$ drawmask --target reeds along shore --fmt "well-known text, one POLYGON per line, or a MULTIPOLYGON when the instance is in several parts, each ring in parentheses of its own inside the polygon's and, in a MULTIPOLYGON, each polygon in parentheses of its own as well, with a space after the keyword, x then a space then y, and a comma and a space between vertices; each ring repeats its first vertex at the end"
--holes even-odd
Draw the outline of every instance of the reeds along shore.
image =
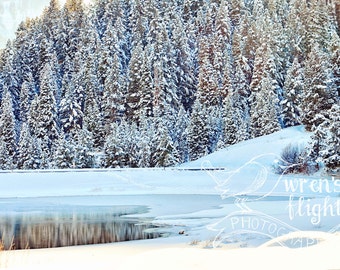
POLYGON ((102 214, 88 216, 79 214, 81 215, 67 215, 69 216, 50 215, 43 218, 37 217, 18 216, 0 220, 0 241, 2 250, 23 249, 49 248, 82 245, 108 243, 135 240, 154 238, 159 237, 160 233, 153 231, 146 232, 145 230, 156 227, 153 225, 135 220, 126 219, 115 216, 108 217, 108 215, 102 214))

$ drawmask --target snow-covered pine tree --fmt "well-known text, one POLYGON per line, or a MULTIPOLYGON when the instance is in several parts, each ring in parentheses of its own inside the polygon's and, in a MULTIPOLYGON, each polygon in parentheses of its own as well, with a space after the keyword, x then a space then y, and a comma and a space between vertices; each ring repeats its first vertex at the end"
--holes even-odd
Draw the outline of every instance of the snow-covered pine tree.
POLYGON ((4 169, 12 169, 16 166, 15 162, 16 152, 17 151, 16 146, 17 141, 16 140, 16 121, 14 115, 13 105, 12 101, 12 97, 5 84, 3 94, 1 102, 0 111, 0 131, 1 153, 3 162, 1 166, 3 170, 4 169))
POLYGON ((177 149, 178 149, 178 153, 180 158, 180 163, 186 162, 189 161, 188 144, 188 137, 187 130, 189 123, 189 113, 185 111, 187 110, 182 106, 176 117, 176 120, 174 124, 173 137, 174 144, 177 149))
MULTIPOLYGON (((334 83, 335 85, 338 98, 340 97, 340 38, 338 34, 337 34, 335 30, 333 30, 331 34, 331 39, 328 46, 330 54, 331 67, 334 79, 334 83)), ((339 5, 339 13, 340 11, 340 3, 339 5)))
POLYGON ((250 87, 250 89, 252 93, 261 91, 261 83, 266 74, 268 57, 268 46, 267 44, 263 44, 263 45, 257 48, 255 53, 254 68, 251 82, 250 87))
POLYGON ((138 147, 139 145, 138 152, 138 167, 150 167, 151 165, 151 154, 153 146, 152 144, 152 140, 154 137, 156 132, 155 129, 155 123, 153 117, 147 117, 145 113, 143 113, 140 118, 139 129, 139 134, 140 134, 138 142, 138 147))
POLYGON ((60 4, 58 0, 50 0, 49 5, 45 8, 41 17, 42 17, 42 25, 44 29, 45 34, 47 38, 52 40, 54 44, 57 42, 58 38, 59 29, 59 25, 61 18, 61 13, 60 15, 61 8, 60 4))
POLYGON ((151 157, 150 162, 152 167, 165 167, 177 165, 179 161, 179 156, 177 150, 174 145, 171 136, 170 136, 168 128, 163 121, 164 121, 160 115, 160 114, 156 109, 155 116, 155 132, 151 141, 152 148, 151 149, 151 157))
POLYGON ((127 161, 126 166, 132 168, 137 168, 138 166, 139 161, 140 145, 140 136, 139 129, 137 123, 133 122, 131 122, 131 123, 124 126, 123 124, 123 128, 121 131, 122 142, 124 147, 124 151, 126 154, 126 159, 127 161))
POLYGON ((204 104, 200 103, 199 98, 197 98, 194 104, 192 114, 191 112, 190 120, 189 124, 187 128, 188 140, 188 147, 190 160, 195 160, 199 158, 208 154, 209 140, 209 133, 208 120, 207 109, 204 104))
POLYGON ((232 96, 232 92, 225 98, 224 102, 223 129, 224 127, 223 134, 223 145, 226 146, 232 145, 236 143, 238 139, 237 137, 237 133, 239 126, 240 123, 237 123, 237 119, 235 113, 236 113, 236 109, 234 106, 234 104, 232 96))
POLYGON ((105 138, 104 137, 104 129, 103 120, 100 101, 102 93, 96 70, 96 60, 94 56, 92 56, 87 59, 86 68, 84 80, 84 96, 85 94, 84 103, 84 107, 83 128, 90 132, 92 137, 94 141, 94 147, 98 149, 103 146, 105 138))
POLYGON ((196 72, 195 69, 196 67, 194 53, 197 48, 190 48, 193 46, 189 43, 190 41, 187 35, 184 23, 178 13, 174 11, 174 20, 172 20, 172 39, 171 39, 174 57, 174 72, 175 80, 177 91, 176 93, 178 97, 185 109, 187 111, 191 109, 193 103, 193 99, 197 84, 196 72))
POLYGON ((11 42, 8 42, 6 47, 2 53, 2 56, 0 60, 0 80, 2 86, 0 92, 0 99, 4 95, 5 89, 11 94, 12 100, 13 111, 16 118, 19 118, 19 104, 18 99, 20 95, 20 82, 22 79, 20 75, 22 75, 20 71, 17 72, 14 60, 15 54, 14 48, 12 48, 11 42))
POLYGON ((83 129, 85 129, 89 132, 91 133, 91 137, 93 138, 94 147, 98 149, 99 149, 103 146, 105 138, 104 135, 104 127, 102 121, 102 117, 99 105, 92 90, 88 89, 86 92, 85 103, 84 107, 85 107, 83 122, 83 129))
POLYGON ((47 63, 42 70, 40 78, 40 92, 35 103, 32 102, 30 111, 34 114, 33 118, 30 114, 31 120, 29 121, 34 122, 34 134, 37 138, 42 140, 43 146, 48 148, 42 150, 49 154, 54 141, 58 139, 59 133, 59 122, 57 106, 55 96, 56 91, 57 92, 57 88, 56 76, 53 72, 50 63, 47 63), (37 111, 33 112, 34 108, 37 111), (31 107, 34 105, 36 108, 31 107))
POLYGON ((111 132, 107 137, 104 146, 104 158, 103 163, 104 167, 109 168, 114 168, 125 167, 124 161, 125 159, 125 155, 124 150, 121 143, 119 139, 118 124, 119 123, 113 123, 111 127, 111 132))
POLYGON ((60 104, 59 115, 60 120, 62 129, 65 134, 75 135, 82 127, 83 121, 83 116, 82 105, 78 101, 82 100, 83 91, 81 91, 82 86, 76 86, 72 79, 67 88, 66 92, 60 104))
POLYGON ((340 108, 339 104, 334 104, 331 108, 328 113, 329 120, 323 123, 322 127, 326 129, 327 133, 325 138, 323 139, 322 144, 323 145, 320 154, 322 160, 326 167, 327 171, 334 173, 340 173, 340 108))
POLYGON ((113 58, 113 62, 106 75, 106 79, 105 81, 102 100, 101 105, 102 103, 102 108, 104 120, 104 125, 105 133, 109 134, 110 127, 113 122, 120 122, 125 112, 125 82, 121 74, 121 70, 118 57, 115 53, 113 58))
POLYGON ((65 134, 61 131, 58 139, 55 144, 55 150, 53 154, 52 163, 54 168, 61 169, 75 168, 74 167, 74 145, 72 145, 70 141, 65 138, 65 134))
POLYGON ((119 123, 113 123, 111 129, 111 133, 107 138, 104 145, 104 166, 109 168, 122 167, 137 167, 138 163, 138 151, 137 147, 139 134, 137 135, 137 126, 134 124, 129 124, 124 120, 119 123))
POLYGON ((19 100, 20 106, 20 115, 19 119, 23 122, 26 122, 27 120, 28 115, 30 106, 35 94, 35 88, 32 74, 30 72, 27 76, 29 80, 24 80, 24 81, 21 87, 20 98, 20 102, 19 100))
POLYGON ((72 140, 72 144, 74 145, 73 151, 74 149, 74 157, 73 164, 75 168, 92 168, 98 166, 96 158, 96 153, 94 153, 93 144, 93 139, 91 135, 87 130, 81 129, 77 131, 77 133, 73 136, 72 140))
POLYGON ((251 107, 251 112, 250 110, 251 117, 250 124, 251 130, 251 134, 253 138, 260 136, 267 135, 280 130, 280 125, 277 117, 277 113, 276 104, 278 103, 278 99, 276 93, 274 93, 272 86, 272 79, 268 76, 262 79, 259 92, 253 92, 255 93, 251 107))
POLYGON ((316 117, 319 114, 323 114, 332 107, 332 105, 336 103, 337 97, 336 87, 334 77, 331 69, 328 55, 316 44, 312 48, 305 62, 304 75, 305 80, 304 81, 302 108, 303 111, 302 122, 305 126, 307 130, 313 130, 320 125, 320 118, 316 117))
POLYGON ((129 75, 128 90, 126 100, 126 113, 127 117, 133 121, 137 122, 139 121, 139 117, 142 113, 146 113, 147 116, 151 116, 153 113, 153 96, 152 89, 153 85, 151 75, 150 67, 147 60, 146 55, 142 47, 142 44, 138 44, 133 50, 131 60, 129 66, 129 75))
POLYGON ((27 121, 30 132, 32 136, 37 137, 38 131, 38 122, 35 120, 39 118, 38 101, 38 96, 39 95, 35 94, 30 105, 27 117, 27 121))
POLYGON ((162 115, 176 114, 180 107, 180 101, 177 95, 177 89, 175 72, 176 68, 176 64, 174 61, 174 51, 171 43, 167 26, 163 20, 162 22, 158 16, 150 22, 150 29, 148 35, 148 39, 150 42, 146 48, 146 53, 147 59, 150 59, 150 65, 152 73, 153 85, 153 107, 159 107, 159 112, 162 115))
POLYGON ((143 5, 143 1, 139 0, 133 0, 135 1, 131 1, 130 12, 129 11, 130 30, 132 34, 131 37, 131 43, 133 48, 135 48, 138 44, 139 43, 145 44, 145 34, 147 31, 147 20, 145 16, 145 6, 143 5))
POLYGON ((291 65, 288 69, 283 90, 283 100, 281 101, 282 111, 283 115, 282 116, 285 127, 293 126, 301 124, 301 117, 302 113, 301 106, 302 94, 304 81, 303 80, 303 71, 297 57, 296 57, 291 65))
MULTIPOLYGON (((249 86, 252 80, 253 74, 255 67, 254 59, 256 56, 255 50, 263 50, 259 48, 265 44, 258 46, 256 44, 258 38, 255 35, 253 31, 253 24, 250 18, 243 13, 240 19, 239 24, 235 26, 233 33, 232 48, 232 54, 235 64, 235 71, 237 66, 242 72, 244 77, 247 84, 247 89, 249 89, 249 86)), ((235 72, 235 76, 237 76, 238 72, 235 72)))
POLYGON ((224 112, 222 105, 217 105, 219 106, 212 106, 208 108, 207 109, 207 115, 208 119, 207 126, 209 137, 208 150, 208 154, 212 153, 216 151, 218 142, 221 137, 223 133, 224 124, 223 121, 223 116, 224 112))
POLYGON ((338 173, 340 169, 340 135, 339 131, 340 115, 340 107, 338 104, 334 104, 328 111, 324 112, 326 114, 318 114, 315 116, 320 124, 315 128, 311 137, 311 141, 308 150, 309 157, 312 161, 322 163, 325 167, 326 171, 333 173, 338 173))
POLYGON ((288 46, 288 51, 292 59, 297 57, 301 62, 301 59, 307 49, 306 40, 306 27, 304 23, 306 11, 306 5, 305 1, 296 1, 296 0, 289 3, 288 11, 286 17, 287 17, 286 28, 285 33, 286 31, 288 46))
POLYGON ((307 52, 311 52, 317 43, 319 47, 323 48, 327 47, 327 43, 330 38, 331 29, 334 28, 333 20, 331 19, 327 10, 329 4, 325 1, 320 1, 314 0, 307 3, 308 10, 305 15, 306 39, 308 46, 307 52))
POLYGON ((83 0, 67 0, 63 8, 62 13, 64 13, 64 21, 66 26, 67 42, 67 55, 72 59, 75 53, 77 52, 80 41, 80 36, 84 20, 86 18, 85 13, 84 7, 83 0))
POLYGON ((221 96, 217 71, 215 70, 213 60, 211 55, 211 51, 213 51, 210 38, 206 37, 200 39, 199 54, 199 65, 200 65, 198 77, 198 84, 197 89, 200 93, 200 98, 201 98, 200 102, 204 102, 209 104, 208 106, 222 105, 221 104, 223 97, 221 96))
POLYGON ((17 160, 17 165, 18 169, 30 170, 33 169, 39 169, 40 167, 41 159, 41 155, 40 150, 35 139, 31 134, 28 125, 24 122, 21 127, 20 138, 19 137, 17 160))
POLYGON ((0 169, 3 170, 10 170, 15 168, 14 163, 13 157, 12 157, 8 155, 8 151, 6 143, 4 142, 2 137, 0 137, 0 169))

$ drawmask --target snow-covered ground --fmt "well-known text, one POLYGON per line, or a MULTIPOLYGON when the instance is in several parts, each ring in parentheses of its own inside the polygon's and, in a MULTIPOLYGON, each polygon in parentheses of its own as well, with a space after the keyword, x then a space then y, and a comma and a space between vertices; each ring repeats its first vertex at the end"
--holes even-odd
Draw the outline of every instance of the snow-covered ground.
POLYGON ((214 267, 227 267, 231 264, 233 269, 311 269, 340 269, 340 260, 336 252, 340 246, 339 228, 340 220, 340 180, 319 174, 311 176, 297 175, 280 176, 273 173, 272 167, 274 160, 278 158, 282 148, 292 142, 304 144, 310 136, 300 127, 293 127, 270 135, 240 143, 193 162, 174 168, 71 171, 37 172, 4 172, 0 174, 0 215, 4 216, 18 212, 49 211, 56 209, 70 209, 77 206, 86 207, 128 205, 146 206, 149 210, 132 215, 152 219, 154 223, 168 226, 163 229, 171 235, 165 238, 92 246, 72 247, 53 249, 10 251, 0 253, 0 267, 11 269, 19 268, 49 269, 92 267, 99 269, 210 269, 214 267), (185 234, 177 234, 182 230, 185 234))

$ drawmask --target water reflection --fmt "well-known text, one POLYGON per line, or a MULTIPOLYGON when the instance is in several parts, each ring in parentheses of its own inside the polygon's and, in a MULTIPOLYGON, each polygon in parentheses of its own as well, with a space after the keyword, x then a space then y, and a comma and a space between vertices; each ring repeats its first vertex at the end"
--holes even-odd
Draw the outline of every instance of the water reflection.
POLYGON ((85 211, 80 208, 75 211, 66 211, 50 213, 17 213, 1 217, 0 224, 0 236, 5 250, 12 249, 27 249, 60 247, 69 246, 108 243, 133 240, 148 239, 162 236, 157 230, 149 230, 156 227, 146 220, 124 217, 123 214, 129 214, 138 212, 142 209, 134 207, 124 207, 120 206, 119 209, 112 210, 112 207, 108 208, 99 208, 95 211, 93 209, 85 211))

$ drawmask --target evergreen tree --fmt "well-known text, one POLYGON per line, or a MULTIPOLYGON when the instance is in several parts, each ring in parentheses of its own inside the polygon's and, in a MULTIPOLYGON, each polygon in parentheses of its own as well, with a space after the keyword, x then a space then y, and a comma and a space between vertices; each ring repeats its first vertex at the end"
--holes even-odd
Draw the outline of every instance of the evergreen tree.
POLYGON ((239 120, 235 114, 237 111, 235 107, 234 108, 234 103, 232 99, 232 93, 230 93, 228 97, 225 99, 224 104, 224 127, 223 136, 224 146, 232 145, 238 142, 238 140, 237 133, 240 126, 240 123, 236 120, 239 120))
POLYGON ((76 133, 73 139, 72 143, 74 146, 73 148, 74 152, 74 156, 73 165, 77 168, 92 168, 97 166, 95 153, 94 152, 93 143, 93 139, 88 131, 81 129, 76 133))
POLYGON ((138 167, 150 167, 152 163, 151 159, 152 151, 152 141, 154 137, 156 132, 155 129, 155 123, 153 117, 147 117, 145 113, 144 112, 141 116, 140 120, 139 129, 139 135, 140 133, 138 144, 139 148, 138 157, 138 167))
POLYGON ((54 167, 60 169, 74 168, 74 147, 68 140, 67 141, 63 132, 61 132, 57 141, 55 145, 55 151, 53 155, 53 159, 52 162, 54 167))
POLYGON ((257 92, 254 97, 254 100, 251 107, 251 119, 250 123, 251 127, 251 134, 253 138, 260 136, 267 135, 280 130, 280 125, 277 116, 277 112, 275 104, 277 104, 278 100, 276 95, 273 91, 272 86, 272 82, 269 77, 265 77, 261 83, 261 91, 257 92))
POLYGON ((195 160, 203 156, 208 154, 209 140, 209 134, 207 122, 207 112, 206 107, 197 100, 196 100, 193 107, 193 111, 191 115, 187 133, 188 135, 188 147, 190 160, 195 160))
POLYGON ((107 135, 109 132, 110 126, 113 122, 120 121, 124 115, 125 109, 124 105, 125 103, 125 83, 120 73, 119 61, 117 55, 114 55, 113 63, 111 68, 109 70, 105 82, 102 100, 102 107, 104 120, 105 132, 107 135))
POLYGON ((184 23, 177 13, 175 13, 173 23, 172 42, 174 58, 174 72, 177 91, 176 93, 179 99, 184 107, 186 111, 190 110, 192 106, 194 98, 194 94, 196 90, 197 83, 195 67, 196 67, 195 61, 194 52, 196 48, 190 48, 190 42, 189 38, 186 33, 184 23))
POLYGON ((57 93, 57 87, 56 78, 49 63, 47 63, 44 67, 41 74, 40 92, 37 98, 36 103, 31 103, 31 112, 34 113, 34 116, 31 115, 31 121, 34 121, 35 128, 34 135, 38 138, 42 140, 43 144, 48 149, 42 149, 47 153, 49 153, 54 141, 58 139, 59 133, 59 121, 56 101, 55 96, 56 91, 57 93), (36 105, 36 108, 32 107, 36 105), (38 118, 33 118, 36 116, 38 118))
POLYGON ((127 100, 127 105, 126 112, 128 118, 138 122, 139 121, 139 117, 142 113, 146 113, 147 116, 153 116, 153 103, 154 95, 152 91, 153 87, 153 82, 151 76, 150 67, 147 61, 146 55, 142 48, 140 43, 134 50, 132 56, 130 63, 129 83, 128 87, 127 100))
MULTIPOLYGON (((340 38, 338 34, 334 31, 332 31, 331 38, 329 42, 329 51, 330 55, 331 67, 334 79, 334 83, 336 88, 336 92, 339 99, 340 95, 340 38)), ((339 16, 340 14, 340 3, 339 5, 339 16)))
POLYGON ((29 170, 32 169, 39 169, 40 167, 41 160, 40 159, 40 152, 37 143, 35 139, 30 133, 30 131, 27 124, 23 123, 21 130, 18 146, 18 153, 17 157, 18 163, 17 165, 19 169, 29 170))
POLYGON ((28 78, 28 80, 25 80, 23 83, 21 87, 20 98, 20 119, 22 122, 26 122, 27 120, 28 115, 31 102, 32 102, 35 92, 35 88, 33 80, 33 77, 31 73, 29 73, 28 78))
POLYGON ((0 169, 3 170, 10 170, 15 168, 14 164, 13 157, 9 156, 7 147, 8 148, 5 142, 4 142, 2 137, 0 137, 0 169))
POLYGON ((80 104, 81 100, 83 99, 82 95, 83 95, 81 86, 77 87, 72 80, 68 86, 64 98, 61 100, 59 112, 60 116, 60 120, 63 131, 67 134, 75 135, 79 129, 80 130, 82 128, 83 120, 82 104, 80 104))
POLYGON ((208 119, 207 126, 209 137, 208 150, 208 154, 212 153, 216 151, 218 142, 221 137, 223 133, 223 107, 221 106, 212 106, 208 108, 207 109, 207 113, 208 119))
POLYGON ((179 156, 177 150, 174 145, 172 139, 169 134, 168 128, 165 125, 158 112, 156 112, 156 116, 155 133, 151 142, 154 149, 152 149, 150 162, 152 167, 165 167, 177 165, 179 161, 179 156))
POLYGON ((98 149, 103 146, 104 142, 104 128, 102 120, 102 116, 98 102, 93 91, 94 90, 89 89, 86 93, 85 102, 85 107, 83 123, 83 128, 88 131, 91 135, 93 139, 94 147, 98 149))
POLYGON ((96 60, 94 56, 87 58, 86 67, 84 82, 84 91, 85 95, 84 102, 84 107, 83 128, 90 132, 94 143, 94 147, 98 149, 103 146, 104 142, 104 130, 101 106, 100 102, 102 98, 102 89, 99 82, 96 70, 96 60))
POLYGON ((201 99, 201 102, 205 102, 213 106, 217 105, 221 105, 221 101, 223 98, 220 92, 218 77, 218 73, 214 67, 214 59, 211 58, 211 53, 212 49, 210 43, 211 42, 209 38, 205 36, 200 42, 199 60, 200 68, 198 78, 198 83, 197 90, 201 99))
POLYGON ((330 68, 330 64, 329 59, 325 53, 321 49, 318 45, 314 45, 305 62, 305 68, 304 77, 305 77, 303 93, 304 98, 302 102, 302 107, 303 113, 302 122, 306 127, 307 130, 312 130, 317 127, 320 123, 317 118, 318 114, 325 114, 325 111, 329 110, 336 101, 337 95, 334 77, 330 68))
POLYGON ((0 97, 4 95, 7 90, 12 97, 12 105, 14 114, 17 119, 19 116, 19 107, 18 100, 20 93, 20 82, 22 79, 21 73, 19 70, 17 73, 14 60, 15 56, 15 52, 12 47, 10 41, 5 49, 2 53, 0 71, 1 71, 0 75, 0 79, 2 87, 2 95, 0 91, 0 97))
POLYGON ((340 107, 338 104, 334 104, 331 108, 329 112, 329 120, 323 124, 327 131, 327 135, 323 143, 324 149, 320 150, 321 157, 328 171, 333 172, 339 172, 340 168, 340 107))
POLYGON ((16 125, 11 94, 9 92, 5 86, 1 102, 0 111, 0 133, 1 149, 1 153, 3 161, 2 169, 12 169, 15 167, 16 145, 16 131, 15 129, 16 125))
POLYGON ((283 90, 283 100, 281 101, 283 117, 284 124, 286 127, 293 126, 301 124, 301 119, 302 113, 301 108, 302 94, 304 81, 303 80, 303 71, 301 66, 296 57, 292 64, 288 70, 283 90))
POLYGON ((61 16, 60 11, 61 8, 58 0, 50 0, 49 4, 50 5, 45 8, 41 17, 42 17, 42 23, 46 37, 53 40, 53 43, 57 42, 60 19, 61 16))
MULTIPOLYGON (((105 153, 104 162, 104 166, 109 168, 122 167, 127 167, 131 166, 131 157, 133 150, 131 146, 135 143, 129 137, 129 132, 130 128, 128 124, 124 120, 120 124, 116 123, 112 123, 111 132, 107 138, 104 147, 104 155, 105 153)), ((135 139, 137 138, 132 138, 135 139)), ((133 153, 136 154, 138 153, 133 153)))
POLYGON ((178 154, 180 158, 180 163, 189 162, 188 143, 187 129, 189 124, 189 114, 183 106, 178 113, 176 117, 176 119, 174 127, 174 132, 173 139, 175 147, 177 148, 178 154))
POLYGON ((340 136, 339 132, 340 108, 338 104, 334 104, 329 111, 325 115, 317 114, 318 120, 321 124, 316 127, 311 138, 311 142, 309 146, 309 154, 312 160, 318 161, 324 164, 327 172, 335 173, 339 172, 340 166, 340 161, 339 157, 340 151, 340 136))

